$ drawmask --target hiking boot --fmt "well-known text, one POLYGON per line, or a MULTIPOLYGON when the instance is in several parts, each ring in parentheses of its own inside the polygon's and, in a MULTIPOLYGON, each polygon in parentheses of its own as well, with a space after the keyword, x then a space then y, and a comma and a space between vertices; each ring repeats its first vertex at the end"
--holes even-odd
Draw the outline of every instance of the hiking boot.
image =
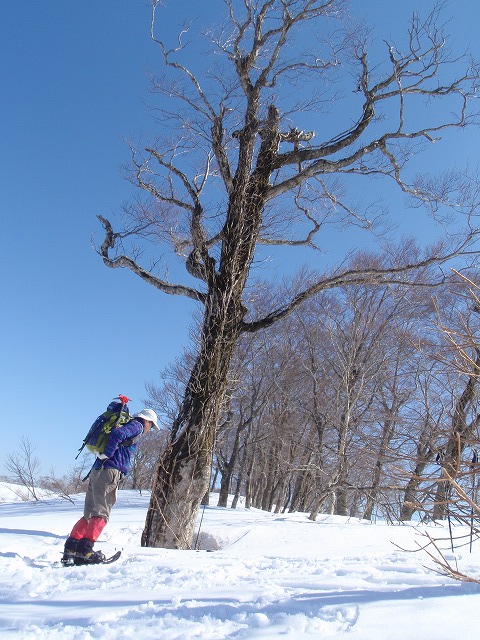
POLYGON ((76 558, 77 547, 79 540, 70 537, 65 541, 64 551, 63 555, 61 559, 61 563, 65 565, 69 565, 74 564, 75 556, 76 558))
POLYGON ((93 551, 94 542, 85 538, 78 541, 78 542, 74 559, 74 564, 77 565, 94 564, 98 564, 104 562, 106 558, 104 554, 100 551, 93 551))

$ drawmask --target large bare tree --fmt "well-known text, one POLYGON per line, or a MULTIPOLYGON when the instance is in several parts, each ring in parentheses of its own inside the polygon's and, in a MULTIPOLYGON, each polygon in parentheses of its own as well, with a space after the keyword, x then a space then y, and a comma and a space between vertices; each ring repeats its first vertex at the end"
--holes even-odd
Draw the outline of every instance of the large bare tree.
POLYGON ((319 249, 326 226, 374 228, 375 208, 348 200, 342 178, 386 178, 435 215, 441 207, 455 204, 456 215, 475 213, 476 195, 466 177, 445 175, 439 180, 407 176, 407 161, 421 146, 437 139, 443 130, 466 127, 472 120, 469 101, 475 94, 479 76, 477 67, 467 58, 451 59, 436 9, 423 21, 414 15, 403 43, 385 42, 383 60, 369 53, 369 35, 365 29, 351 27, 344 0, 223 0, 215 29, 205 30, 210 50, 201 50, 187 26, 174 41, 161 19, 162 3, 152 0, 151 34, 165 68, 165 76, 152 82, 161 96, 158 108, 162 136, 142 151, 132 145, 132 179, 142 196, 125 212, 130 216, 123 231, 115 231, 110 221, 100 216, 106 236, 99 250, 107 267, 129 269, 161 292, 189 297, 203 308, 197 352, 178 413, 172 424, 170 445, 159 461, 141 544, 187 549, 191 544, 197 510, 208 487, 214 438, 227 386, 229 365, 240 334, 266 328, 288 315, 309 297, 335 287, 359 283, 409 282, 409 274, 427 265, 438 264, 470 251, 476 231, 468 219, 463 233, 450 242, 438 244, 411 262, 395 252, 389 264, 342 268, 343 255, 329 273, 313 268, 307 283, 259 317, 250 312, 247 286, 253 262, 261 245, 319 249), (161 261, 167 251, 183 260, 186 278, 177 283, 169 281, 161 261), (139 246, 144 239, 158 244, 148 266, 149 245, 139 246), (462 191, 462 203, 455 202, 455 192, 462 191))

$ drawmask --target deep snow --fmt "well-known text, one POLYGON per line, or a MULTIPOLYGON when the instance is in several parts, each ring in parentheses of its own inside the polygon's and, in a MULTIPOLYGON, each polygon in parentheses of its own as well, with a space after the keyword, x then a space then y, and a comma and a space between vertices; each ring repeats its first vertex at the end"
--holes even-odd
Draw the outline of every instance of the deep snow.
MULTIPOLYGON (((201 544, 217 551, 181 551, 141 548, 140 539, 149 496, 129 491, 121 492, 110 521, 96 546, 107 554, 122 548, 122 558, 113 565, 64 568, 59 563, 64 540, 82 510, 84 495, 74 497, 75 505, 56 498, 40 502, 20 502, 5 483, 0 486, 0 514, 0 638, 82 640, 92 639, 179 640, 203 639, 340 638, 346 634, 353 640, 479 639, 480 585, 455 582, 428 569, 433 565, 424 553, 407 553, 394 545, 414 549, 424 527, 408 525, 395 526, 333 516, 320 516, 315 524, 304 514, 274 514, 253 510, 206 507, 201 529, 201 544)), ((480 542, 470 555, 466 547, 456 554, 460 570, 480 577, 480 542)), ((444 533, 441 526, 428 529, 437 537, 444 533)))

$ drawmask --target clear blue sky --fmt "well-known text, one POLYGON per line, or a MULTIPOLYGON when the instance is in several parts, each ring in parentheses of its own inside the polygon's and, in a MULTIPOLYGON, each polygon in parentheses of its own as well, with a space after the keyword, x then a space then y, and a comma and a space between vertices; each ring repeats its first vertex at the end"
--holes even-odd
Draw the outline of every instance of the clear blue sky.
MULTIPOLYGON (((22 437, 30 439, 42 461, 45 474, 52 466, 61 474, 71 465, 86 430, 112 397, 121 392, 133 398, 132 410, 139 410, 146 395, 144 383, 155 381, 160 371, 181 352, 187 341, 193 303, 183 298, 162 295, 125 270, 108 270, 92 248, 91 237, 102 238, 97 213, 114 219, 123 202, 132 195, 132 188, 121 176, 121 166, 130 160, 125 139, 153 132, 161 125, 153 122, 144 103, 149 101, 147 74, 153 70, 162 73, 158 51, 149 38, 150 3, 142 0, 1 0, 0 5, 0 198, 1 222, 0 281, 2 308, 0 319, 0 431, 1 437, 0 476, 6 455, 16 450, 22 437)), ((403 28, 413 8, 430 6, 430 2, 359 0, 351 4, 354 12, 368 11, 368 20, 387 37, 403 28)), ((450 32, 480 58, 477 32, 480 14, 476 1, 452 3, 445 13, 452 16, 450 32)), ((178 24, 201 12, 213 17, 221 0, 166 0, 165 29, 176 30, 178 24)), ((478 132, 450 147, 451 156, 477 163, 478 132)))

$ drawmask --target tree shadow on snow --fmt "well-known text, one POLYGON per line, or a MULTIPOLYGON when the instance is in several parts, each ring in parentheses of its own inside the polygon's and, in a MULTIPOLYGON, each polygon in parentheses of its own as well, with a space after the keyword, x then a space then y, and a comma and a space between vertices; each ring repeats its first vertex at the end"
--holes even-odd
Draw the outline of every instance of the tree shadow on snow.
MULTIPOLYGON (((240 616, 247 620, 249 615, 262 614, 274 623, 282 616, 302 615, 311 618, 331 619, 333 608, 356 607, 370 603, 385 601, 426 599, 479 594, 479 585, 454 584, 449 586, 434 586, 412 587, 391 592, 368 590, 360 590, 300 593, 284 599, 266 604, 240 601, 234 599, 216 598, 184 600, 177 606, 169 599, 155 599, 153 592, 150 596, 152 607, 148 612, 151 617, 162 617, 167 615, 190 620, 201 619, 206 616, 222 621, 231 620, 240 616)), ((54 598, 46 599, 22 600, 16 599, 8 604, 21 607, 27 605, 31 607, 30 616, 33 622, 37 614, 42 616, 43 624, 51 625, 61 621, 65 624, 74 625, 84 625, 92 622, 92 611, 99 609, 105 611, 117 608, 135 608, 145 605, 145 598, 135 599, 119 599, 113 604, 111 599, 104 600, 100 597, 96 599, 59 600, 54 598), (58 608, 58 616, 54 614, 47 621, 40 609, 58 608), (71 618, 68 613, 68 608, 73 608, 71 618), (79 610, 84 612, 83 616, 78 615, 79 610)), ((115 620, 116 624, 138 615, 138 611, 128 611, 115 620)))

